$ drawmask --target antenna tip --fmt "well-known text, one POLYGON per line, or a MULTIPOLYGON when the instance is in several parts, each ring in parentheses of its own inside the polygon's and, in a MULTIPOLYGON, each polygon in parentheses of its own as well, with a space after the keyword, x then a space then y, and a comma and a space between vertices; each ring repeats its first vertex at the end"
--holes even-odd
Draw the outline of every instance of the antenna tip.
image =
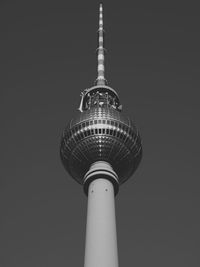
POLYGON ((99 7, 101 13, 103 10, 103 5, 104 4, 100 3, 100 9, 99 7))

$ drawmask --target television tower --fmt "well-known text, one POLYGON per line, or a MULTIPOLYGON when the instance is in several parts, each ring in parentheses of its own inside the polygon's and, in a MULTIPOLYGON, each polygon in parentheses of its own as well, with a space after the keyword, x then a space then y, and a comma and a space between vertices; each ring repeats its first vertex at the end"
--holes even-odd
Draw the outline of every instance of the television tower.
POLYGON ((81 94, 81 99, 78 114, 70 122, 64 131, 61 140, 60 154, 63 165, 70 175, 79 183, 83 185, 84 191, 88 198, 88 202, 86 232, 85 257, 84 267, 118 267, 117 237, 116 232, 115 207, 114 197, 118 192, 119 186, 132 176, 141 161, 142 153, 141 141, 138 130, 131 120, 122 114, 122 107, 117 92, 107 84, 105 77, 105 67, 104 63, 105 57, 104 40, 103 17, 103 7, 100 3, 99 16, 98 43, 97 54, 97 78, 94 86, 84 90, 81 94))

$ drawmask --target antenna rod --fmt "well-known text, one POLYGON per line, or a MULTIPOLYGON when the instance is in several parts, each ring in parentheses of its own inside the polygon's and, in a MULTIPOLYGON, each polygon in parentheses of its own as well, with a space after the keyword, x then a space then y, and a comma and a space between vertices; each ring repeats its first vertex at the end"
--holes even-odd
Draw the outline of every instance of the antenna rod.
POLYGON ((104 41, 103 37, 104 33, 103 24, 103 6, 101 2, 99 9, 99 21, 98 38, 98 49, 97 47, 98 55, 98 65, 97 70, 98 72, 98 76, 96 80, 96 84, 99 85, 105 85, 106 80, 104 76, 105 67, 104 66, 104 41))

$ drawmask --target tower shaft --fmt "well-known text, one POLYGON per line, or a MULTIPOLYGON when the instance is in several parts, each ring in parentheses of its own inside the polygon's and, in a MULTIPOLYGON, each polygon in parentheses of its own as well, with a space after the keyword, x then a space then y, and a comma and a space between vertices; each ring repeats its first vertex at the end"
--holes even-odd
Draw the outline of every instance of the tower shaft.
POLYGON ((117 237, 116 232, 115 208, 114 191, 113 184, 109 180, 102 178, 98 178, 90 183, 88 191, 88 206, 87 215, 86 236, 85 259, 84 267, 118 267, 117 237))

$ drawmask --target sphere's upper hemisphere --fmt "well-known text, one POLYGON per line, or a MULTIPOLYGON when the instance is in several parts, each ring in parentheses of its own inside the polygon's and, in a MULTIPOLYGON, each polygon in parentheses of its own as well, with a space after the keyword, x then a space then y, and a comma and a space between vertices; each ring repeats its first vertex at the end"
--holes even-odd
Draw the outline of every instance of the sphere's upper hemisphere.
POLYGON ((119 183, 121 184, 131 176, 136 169, 142 157, 142 151, 141 140, 137 129, 133 123, 128 118, 124 117, 118 109, 109 105, 99 105, 98 100, 97 102, 84 111, 79 113, 68 125, 64 131, 61 142, 61 148, 60 152, 62 161, 66 169, 72 177, 76 179, 79 183, 83 184, 83 180, 84 176, 89 169, 92 163, 99 161, 105 161, 110 163, 119 178, 119 183))

